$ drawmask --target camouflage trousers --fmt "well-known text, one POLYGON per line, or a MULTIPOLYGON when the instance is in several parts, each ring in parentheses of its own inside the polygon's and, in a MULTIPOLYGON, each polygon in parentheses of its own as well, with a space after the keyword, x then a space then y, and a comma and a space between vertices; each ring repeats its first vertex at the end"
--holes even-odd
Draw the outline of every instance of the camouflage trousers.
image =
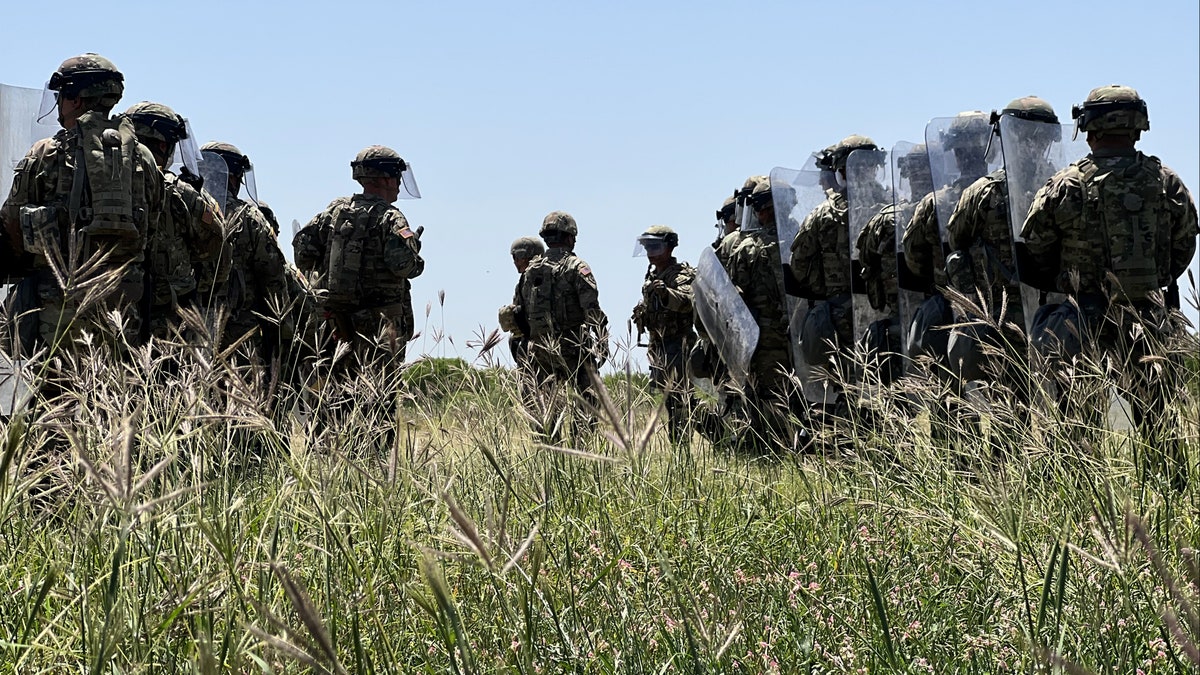
POLYGON ((672 443, 687 442, 691 436, 690 422, 693 400, 690 383, 687 372, 687 359, 694 342, 686 336, 652 338, 647 353, 650 366, 651 383, 658 391, 662 392, 664 403, 668 416, 668 434, 672 443))
POLYGON ((118 284, 109 294, 99 297, 90 297, 84 290, 64 293, 48 269, 39 269, 31 283, 35 284, 38 303, 37 322, 37 336, 39 343, 54 350, 62 348, 71 349, 74 342, 86 332, 95 335, 103 342, 112 345, 114 356, 123 357, 127 352, 127 347, 141 344, 141 321, 139 307, 143 289, 140 280, 140 272, 127 276, 129 280, 118 284), (120 324, 113 323, 119 316, 120 324))
POLYGON ((569 414, 572 424, 572 433, 578 438, 595 431, 597 422, 594 412, 599 404, 599 398, 592 380, 592 375, 597 373, 598 365, 590 353, 568 340, 534 339, 529 342, 529 359, 523 374, 524 381, 522 386, 523 402, 533 421, 535 432, 549 443, 559 443, 565 435, 565 424, 569 414))

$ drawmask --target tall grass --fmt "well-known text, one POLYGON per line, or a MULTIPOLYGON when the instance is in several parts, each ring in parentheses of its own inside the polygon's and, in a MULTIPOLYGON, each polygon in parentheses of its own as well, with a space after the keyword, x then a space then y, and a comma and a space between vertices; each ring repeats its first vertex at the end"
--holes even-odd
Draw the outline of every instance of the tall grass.
MULTIPOLYGON (((983 428, 1020 434, 1011 453, 993 461, 990 441, 972 424, 960 424, 953 449, 931 441, 927 409, 944 394, 935 378, 913 378, 902 393, 875 388, 857 392, 881 411, 870 425, 839 421, 837 450, 809 456, 751 457, 715 450, 696 435, 689 447, 670 446, 644 379, 610 376, 598 413, 603 431, 563 449, 534 443, 513 372, 496 366, 497 335, 483 331, 470 343, 475 363, 427 359, 404 371, 367 366, 353 379, 328 378, 329 362, 284 373, 196 344, 153 343, 119 364, 97 345, 61 353, 62 397, 44 398, 0 426, 0 665, 7 672, 634 673, 685 672, 1120 672, 1186 672, 1196 664, 1199 540, 1196 482, 1177 493, 1159 473, 1138 470, 1135 441, 1099 428, 1084 441, 1062 429, 1056 407, 1020 406, 997 394, 985 409, 983 428), (1031 415, 1031 424, 1003 426, 1016 415, 1031 415)), ((1197 406, 1190 401, 1179 417, 1196 477, 1197 406)))

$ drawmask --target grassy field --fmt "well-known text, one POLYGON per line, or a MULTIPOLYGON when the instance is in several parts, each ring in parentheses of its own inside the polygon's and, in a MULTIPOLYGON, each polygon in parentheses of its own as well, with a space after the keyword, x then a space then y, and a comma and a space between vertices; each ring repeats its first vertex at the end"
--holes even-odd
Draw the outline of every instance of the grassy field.
POLYGON ((172 373, 161 354, 146 350, 119 370, 93 354, 70 366, 72 397, 4 423, 0 476, 0 670, 7 672, 167 673, 180 672, 482 673, 1195 672, 1200 624, 1197 407, 1187 402, 1179 415, 1192 458, 1192 484, 1180 494, 1146 464, 1145 449, 1124 435, 1094 432, 1081 442, 1050 412, 1035 417, 1005 461, 981 461, 991 450, 977 433, 964 432, 954 453, 930 443, 926 413, 907 414, 883 399, 883 423, 844 430, 837 451, 776 458, 748 457, 714 450, 697 435, 690 447, 670 447, 642 377, 610 376, 602 435, 559 449, 533 443, 511 374, 490 364, 431 359, 405 372, 403 384, 357 380, 344 390, 327 383, 317 391, 318 413, 289 409, 292 399, 259 394, 273 383, 196 358, 172 373))

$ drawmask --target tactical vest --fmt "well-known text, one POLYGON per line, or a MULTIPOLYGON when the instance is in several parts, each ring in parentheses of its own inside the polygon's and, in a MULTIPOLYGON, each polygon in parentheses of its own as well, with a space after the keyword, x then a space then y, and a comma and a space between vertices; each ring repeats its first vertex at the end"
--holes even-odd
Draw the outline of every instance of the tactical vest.
POLYGON ((647 297, 645 286, 655 279, 662 279, 670 290, 677 289, 681 281, 686 284, 695 278, 696 272, 687 262, 681 262, 672 266, 661 276, 656 275, 652 267, 647 273, 643 286, 643 300, 641 304, 644 308, 643 319, 644 326, 655 336, 665 338, 674 338, 691 334, 693 321, 692 312, 672 311, 656 296, 647 297))
POLYGON ((75 170, 70 181, 60 181, 59 188, 68 190, 66 197, 69 218, 85 233, 94 237, 115 238, 117 247, 123 250, 136 244, 147 228, 147 198, 145 192, 145 176, 139 175, 143 169, 138 161, 139 147, 132 123, 124 117, 108 119, 99 114, 88 113, 78 120, 78 145, 75 150, 74 163, 75 170))
POLYGON ((567 252, 561 257, 553 250, 533 260, 526 269, 521 287, 522 306, 530 329, 529 338, 536 339, 561 335, 567 331, 577 329, 585 323, 586 317, 572 285, 567 279, 577 259, 573 253, 567 252))
POLYGON ((1144 300, 1149 293, 1170 282, 1160 277, 1159 270, 1166 269, 1169 258, 1169 232, 1166 215, 1167 204, 1160 160, 1138 153, 1132 165, 1109 169, 1099 166, 1090 155, 1078 162, 1084 196, 1082 219, 1084 231, 1096 234, 1077 241, 1063 241, 1064 262, 1079 268, 1082 290, 1105 287, 1106 272, 1111 271, 1121 286, 1105 290, 1114 301, 1124 297, 1134 302, 1144 300), (1098 236, 1102 241, 1087 241, 1098 236))
POLYGON ((357 308, 365 306, 367 301, 364 285, 364 272, 375 267, 371 257, 378 257, 383 252, 374 250, 371 244, 382 240, 380 229, 386 221, 383 216, 388 207, 383 201, 366 205, 351 199, 337 205, 331 217, 324 283, 327 291, 326 302, 328 306, 338 308, 357 308))

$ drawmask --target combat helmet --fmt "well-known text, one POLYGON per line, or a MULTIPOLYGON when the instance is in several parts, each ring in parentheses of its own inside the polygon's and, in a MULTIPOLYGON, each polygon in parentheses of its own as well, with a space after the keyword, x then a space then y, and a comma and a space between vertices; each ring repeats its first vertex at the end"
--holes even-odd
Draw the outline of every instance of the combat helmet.
POLYGON ((896 159, 896 166, 900 176, 911 181, 914 176, 930 174, 930 169, 928 155, 928 150, 926 144, 916 144, 911 147, 908 153, 896 159))
POLYGON ((773 205, 773 193, 771 184, 769 180, 763 180, 755 186, 749 198, 749 202, 753 208, 760 210, 773 205))
POLYGON ((553 211, 544 218, 539 234, 544 238, 547 233, 554 232, 572 236, 577 236, 578 230, 575 219, 569 214, 563 211, 553 211))
POLYGON ((989 116, 980 111, 968 111, 957 114, 952 120, 947 129, 941 132, 941 143, 946 150, 984 149, 992 132, 989 116))
POLYGON ((862 150, 868 150, 878 153, 879 164, 884 161, 884 156, 877 144, 870 138, 862 135, 854 134, 845 138, 824 152, 828 153, 827 162, 830 168, 837 170, 844 170, 849 156, 855 151, 862 150))
POLYGON ((539 255, 544 254, 545 248, 541 241, 533 237, 526 236, 516 239, 512 244, 510 248, 511 256, 516 259, 531 259, 539 255))
POLYGON ((675 248, 678 244, 679 240, 678 235, 672 228, 664 225, 652 225, 643 232, 638 238, 638 242, 644 244, 658 242, 664 244, 669 248, 675 248))
POLYGON ((226 163, 230 174, 244 174, 253 167, 248 157, 241 152, 237 147, 229 143, 221 142, 208 142, 201 146, 201 151, 213 152, 219 155, 226 163))
POLYGON ((101 99, 101 103, 110 109, 121 98, 124 88, 124 76, 111 61, 95 53, 86 53, 65 60, 52 75, 47 86, 49 90, 57 92, 67 98, 94 98, 101 99))
POLYGON ((133 105, 125 113, 134 124, 136 134, 141 138, 150 138, 167 143, 173 144, 188 137, 185 120, 166 105, 144 101, 133 105))
POLYGON ((356 180, 364 178, 395 178, 400 179, 408 166, 398 153, 392 149, 381 145, 372 145, 360 151, 351 163, 352 171, 352 178, 356 180))
POLYGON ((1076 121, 1077 129, 1087 132, 1114 132, 1135 135, 1150 128, 1147 105, 1135 89, 1115 84, 1093 89, 1083 103, 1072 107, 1072 116, 1076 121))
POLYGON ((992 110, 990 121, 993 126, 997 124, 1001 116, 1010 115, 1021 119, 1052 124, 1058 124, 1059 120, 1052 106, 1042 98, 1032 95, 1015 99, 1009 102, 1005 108, 999 111, 992 110))
POLYGON ((736 191, 735 194, 725 199, 722 204, 721 208, 716 211, 716 218, 718 222, 723 225, 725 221, 732 217, 735 213, 736 209, 736 191))

